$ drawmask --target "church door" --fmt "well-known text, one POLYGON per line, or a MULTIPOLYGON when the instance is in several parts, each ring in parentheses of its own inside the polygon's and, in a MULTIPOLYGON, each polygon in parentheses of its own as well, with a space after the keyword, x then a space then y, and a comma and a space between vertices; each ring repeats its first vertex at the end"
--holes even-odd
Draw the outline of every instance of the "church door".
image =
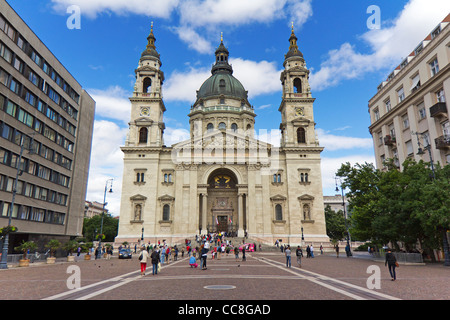
POLYGON ((226 216, 218 216, 217 219, 218 224, 217 227, 217 231, 220 232, 227 232, 228 230, 228 217, 226 216))

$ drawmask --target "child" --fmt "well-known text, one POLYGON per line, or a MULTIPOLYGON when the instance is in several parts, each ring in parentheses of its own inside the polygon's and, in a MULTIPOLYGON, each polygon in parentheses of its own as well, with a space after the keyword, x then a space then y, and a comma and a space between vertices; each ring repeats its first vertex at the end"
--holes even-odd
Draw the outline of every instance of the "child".
POLYGON ((198 266, 197 262, 196 264, 196 259, 194 255, 192 256, 191 256, 189 260, 189 264, 191 268, 193 267, 197 268, 198 266))

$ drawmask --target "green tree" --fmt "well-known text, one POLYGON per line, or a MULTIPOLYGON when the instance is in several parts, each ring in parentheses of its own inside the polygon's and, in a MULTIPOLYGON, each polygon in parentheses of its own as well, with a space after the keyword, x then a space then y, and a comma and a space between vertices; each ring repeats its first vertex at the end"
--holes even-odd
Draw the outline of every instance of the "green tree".
POLYGON ((328 204, 325 209, 325 217, 327 234, 331 241, 331 242, 335 243, 344 239, 346 235, 346 231, 345 220, 342 209, 335 213, 328 204))
MULTIPOLYGON (((90 218, 85 218, 83 225, 83 236, 89 241, 96 241, 97 239, 93 237, 97 228, 97 235, 99 235, 101 227, 101 215, 97 215, 90 218)), ((103 218, 103 229, 102 231, 105 237, 102 241, 110 242, 114 241, 114 239, 117 235, 118 223, 118 219, 114 218, 109 214, 105 214, 103 218)))

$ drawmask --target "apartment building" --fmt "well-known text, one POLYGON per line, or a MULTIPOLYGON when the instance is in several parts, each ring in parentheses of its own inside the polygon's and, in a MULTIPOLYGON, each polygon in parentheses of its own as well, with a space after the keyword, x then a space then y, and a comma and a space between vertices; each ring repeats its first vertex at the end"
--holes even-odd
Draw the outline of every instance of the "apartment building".
POLYGON ((369 110, 371 122, 369 129, 373 138, 377 169, 384 169, 384 160, 394 159, 395 164, 401 169, 404 161, 408 158, 413 158, 417 161, 422 160, 430 163, 430 154, 434 164, 445 165, 450 163, 450 128, 447 101, 450 97, 450 13, 430 33, 388 77, 384 82, 379 85, 377 93, 369 101, 369 110))
POLYGON ((81 235, 82 230, 93 129, 95 102, 31 29, 26 24, 5 0, 0 0, 0 228, 8 225, 10 210, 12 206, 12 224, 18 228, 18 232, 10 235, 9 252, 23 240, 33 240, 41 244, 49 238, 55 238, 63 242, 72 237, 81 235), (14 193, 14 183, 17 175, 17 186, 14 193))

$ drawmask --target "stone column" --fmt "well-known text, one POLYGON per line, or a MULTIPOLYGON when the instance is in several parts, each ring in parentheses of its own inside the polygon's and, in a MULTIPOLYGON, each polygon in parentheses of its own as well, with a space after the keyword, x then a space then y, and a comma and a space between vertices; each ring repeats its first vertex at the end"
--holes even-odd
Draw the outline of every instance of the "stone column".
POLYGON ((243 195, 244 194, 240 193, 238 195, 238 221, 239 225, 238 230, 238 237, 244 237, 244 232, 243 225, 244 227, 243 217, 244 213, 243 209, 243 195))
POLYGON ((208 194, 204 193, 202 195, 202 227, 201 234, 207 234, 207 195, 208 194))

